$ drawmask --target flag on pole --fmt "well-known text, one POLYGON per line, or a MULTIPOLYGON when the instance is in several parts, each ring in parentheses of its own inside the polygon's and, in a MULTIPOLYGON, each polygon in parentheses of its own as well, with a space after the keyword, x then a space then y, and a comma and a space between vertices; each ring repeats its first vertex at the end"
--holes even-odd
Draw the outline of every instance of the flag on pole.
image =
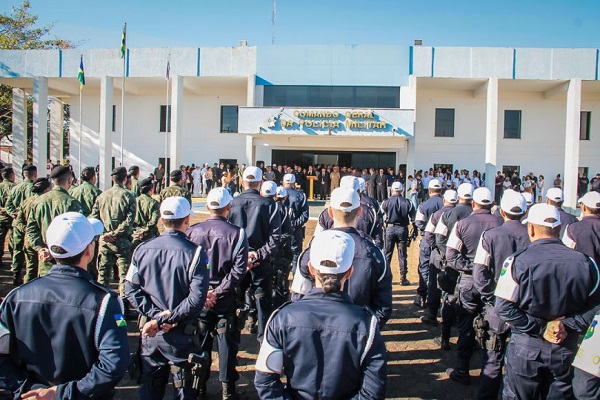
POLYGON ((166 70, 166 74, 165 76, 168 81, 170 77, 170 62, 168 59, 167 64, 166 70))
POLYGON ((125 57, 126 47, 126 28, 127 26, 125 22, 124 26, 122 36, 120 52, 121 52, 121 58, 123 58, 125 57))
POLYGON ((80 85, 80 90, 82 90, 85 85, 84 65, 83 62, 83 57, 81 54, 80 64, 78 74, 78 78, 80 85))

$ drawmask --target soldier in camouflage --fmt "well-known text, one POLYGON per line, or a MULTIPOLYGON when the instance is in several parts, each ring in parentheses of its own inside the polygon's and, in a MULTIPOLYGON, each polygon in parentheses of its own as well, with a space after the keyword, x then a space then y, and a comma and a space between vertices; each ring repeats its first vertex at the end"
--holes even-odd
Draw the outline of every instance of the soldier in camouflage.
POLYGON ((53 218, 61 214, 68 212, 81 212, 82 208, 81 203, 69 195, 68 191, 72 185, 73 179, 72 171, 67 166, 59 166, 53 169, 50 176, 55 187, 47 193, 42 195, 34 205, 27 219, 26 235, 33 248, 38 255, 40 262, 38 270, 38 276, 43 276, 47 274, 55 262, 46 245, 46 231, 53 218))
POLYGON ((96 185, 96 175, 93 167, 85 167, 81 173, 81 183, 79 186, 73 187, 68 191, 70 195, 81 203, 82 207, 82 212, 87 218, 90 215, 97 198, 102 192, 96 185))
POLYGON ((129 168, 129 176, 131 180, 130 187, 130 191, 134 193, 136 197, 140 196, 140 183, 139 179, 140 173, 139 167, 135 165, 134 165, 129 168))
POLYGON ((166 188, 161 191, 159 196, 160 198, 160 202, 164 201, 165 198, 177 196, 185 197, 192 205, 191 194, 186 188, 182 186, 182 174, 181 170, 175 170, 170 173, 170 185, 166 188))
POLYGON ((31 194, 33 183, 37 178, 37 167, 33 165, 28 165, 23 168, 23 175, 25 179, 14 187, 11 191, 6 204, 6 211, 13 218, 12 229, 13 253, 11 271, 13 275, 13 285, 17 286, 23 283, 20 276, 25 264, 24 243, 26 220, 21 224, 16 224, 16 217, 19 210, 20 206, 31 194))
POLYGON ((91 217, 99 219, 104 223, 105 233, 100 237, 98 261, 98 279, 100 283, 108 287, 113 266, 117 265, 119 278, 119 293, 124 298, 123 286, 128 267, 131 259, 132 247, 130 238, 133 230, 136 208, 135 195, 125 188, 127 177, 127 169, 123 167, 116 167, 112 173, 113 186, 98 197, 91 213, 91 217))
POLYGON ((132 238, 132 248, 134 249, 143 242, 152 238, 159 236, 159 233, 157 225, 160 217, 160 205, 152 196, 154 193, 154 188, 152 178, 147 178, 139 182, 139 185, 141 194, 136 200, 136 213, 132 238))
POLYGON ((5 241, 8 235, 8 249, 12 258, 13 247, 12 245, 13 241, 11 231, 11 227, 13 218, 6 209, 7 202, 11 191, 14 187, 15 174, 12 168, 8 167, 3 169, 1 173, 3 180, 0 184, 0 251, 1 249, 0 258, 0 267, 2 264, 2 256, 4 253, 5 241))

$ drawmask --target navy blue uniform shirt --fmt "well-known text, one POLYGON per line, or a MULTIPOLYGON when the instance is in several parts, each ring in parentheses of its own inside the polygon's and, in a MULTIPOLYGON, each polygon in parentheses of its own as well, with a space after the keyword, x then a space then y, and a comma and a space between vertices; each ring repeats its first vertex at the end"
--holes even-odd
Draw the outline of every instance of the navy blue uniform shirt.
POLYGON ((386 223, 406 227, 415 219, 416 211, 412 203, 399 194, 395 194, 384 201, 381 207, 386 216, 386 223))
MULTIPOLYGON (((368 205, 361 202, 360 206, 362 211, 356 222, 356 229, 362 232, 373 241, 376 246, 381 249, 383 246, 383 228, 380 220, 377 215, 377 211, 368 205)), ((333 228, 334 224, 333 218, 329 214, 327 208, 320 213, 318 220, 318 229, 323 230, 327 230, 333 228)))
POLYGON ((598 265, 600 262, 600 215, 589 215, 583 217, 581 221, 574 222, 568 225, 563 236, 563 242, 569 247, 581 252, 594 260, 598 265))
POLYGON ((443 198, 438 194, 433 195, 427 200, 419 205, 415 218, 415 224, 420 231, 422 237, 425 233, 425 229, 428 222, 431 216, 437 211, 443 207, 443 198))
POLYGON ((287 208, 289 212, 291 225, 293 229, 299 228, 305 225, 309 218, 309 207, 306 196, 304 193, 292 188, 286 188, 287 193, 287 197, 284 203, 287 208))

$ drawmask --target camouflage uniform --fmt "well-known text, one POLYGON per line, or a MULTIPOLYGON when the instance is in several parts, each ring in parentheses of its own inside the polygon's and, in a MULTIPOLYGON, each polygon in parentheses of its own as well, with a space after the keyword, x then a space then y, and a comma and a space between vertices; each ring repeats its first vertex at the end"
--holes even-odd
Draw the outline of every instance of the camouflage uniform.
POLYGON ((0 250, 1 248, 0 257, 0 264, 2 256, 4 253, 5 240, 8 235, 8 249, 12 257, 13 247, 13 242, 11 230, 11 227, 13 219, 6 209, 11 190, 15 187, 15 183, 5 179, 0 184, 0 250))
POLYGON ((22 203, 31 196, 32 192, 33 184, 32 180, 27 179, 16 185, 11 191, 6 204, 6 211, 14 218, 12 225, 13 251, 12 263, 11 270, 15 278, 19 277, 25 263, 24 245, 25 237, 26 220, 22 223, 18 223, 16 218, 22 203))
POLYGON ((136 200, 136 213, 133 233, 134 237, 132 243, 132 248, 134 249, 144 241, 159 236, 159 233, 157 225, 160 217, 160 210, 159 203, 147 194, 141 194, 136 200))
POLYGON ((131 258, 132 248, 130 237, 132 233, 136 211, 135 195, 120 185, 116 184, 99 196, 92 210, 91 217, 98 218, 103 222, 106 234, 112 234, 116 240, 112 243, 107 242, 103 235, 100 240, 98 259, 98 279, 100 283, 108 287, 112 270, 116 262, 119 276, 119 294, 124 297, 123 285, 131 258))
MULTIPOLYGON (((47 248, 46 243, 46 231, 53 218, 61 214, 68 212, 82 212, 82 205, 77 200, 70 196, 66 190, 56 185, 52 190, 42 195, 39 199, 33 206, 27 220, 26 232, 27 238, 30 242, 33 249, 37 253, 42 249, 47 248)), ((46 275, 54 264, 54 260, 40 263, 38 272, 38 276, 42 276, 46 275)))
POLYGON ((131 187, 130 191, 137 197, 139 197, 141 194, 139 183, 139 181, 137 178, 133 177, 131 179, 131 187))
POLYGON ((159 197, 161 203, 165 199, 169 197, 179 196, 184 197, 192 204, 191 193, 185 188, 178 184, 171 182, 171 185, 161 191, 159 197))
POLYGON ((82 207, 82 213, 87 217, 90 215, 96 200, 102 191, 94 185, 86 181, 82 181, 82 184, 76 187, 72 187, 69 191, 70 195, 81 203, 82 207))
MULTIPOLYGON (((24 246, 23 251, 25 262, 25 275, 22 281, 25 283, 37 277, 38 275, 38 267, 39 261, 37 252, 33 248, 28 236, 24 234, 24 246)), ((13 227, 21 226, 24 233, 25 231, 29 216, 31 213, 36 202, 40 199, 41 195, 32 192, 31 196, 26 199, 21 204, 13 223, 13 227)))

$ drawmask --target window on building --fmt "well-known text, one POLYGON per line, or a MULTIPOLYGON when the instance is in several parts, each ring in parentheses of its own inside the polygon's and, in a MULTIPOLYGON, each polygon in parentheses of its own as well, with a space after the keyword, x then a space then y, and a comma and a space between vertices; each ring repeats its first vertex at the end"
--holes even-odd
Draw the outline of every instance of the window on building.
POLYGON ((453 173, 454 169, 453 168, 453 164, 434 164, 434 172, 440 170, 441 172, 441 174, 443 174, 447 172, 453 173))
POLYGON ((455 110, 455 109, 440 108, 436 108, 435 113, 435 137, 454 137, 455 110))
POLYGON ((168 106, 168 116, 167 113, 167 106, 165 105, 161 105, 160 108, 160 132, 166 132, 167 130, 167 120, 168 122, 168 132, 171 132, 171 105, 168 106))
POLYGON ((504 139, 521 139, 521 124, 522 110, 505 110, 504 115, 504 139))
POLYGON ((113 105, 112 108, 112 132, 115 132, 116 130, 116 105, 113 105))
POLYGON ((221 106, 221 133, 225 133, 238 132, 238 106, 221 106))
POLYGON ((520 172, 520 166, 510 165, 504 165, 502 168, 502 174, 506 177, 512 177, 513 173, 516 172, 517 172, 517 176, 521 177, 520 172))
POLYGON ((582 111, 580 114, 580 134, 579 139, 582 140, 590 140, 590 132, 591 112, 589 111, 582 111))
POLYGON ((399 87, 353 86, 311 86, 289 85, 269 85, 264 87, 264 94, 263 105, 281 107, 287 106, 292 107, 350 107, 373 108, 399 108, 399 95, 400 91, 399 87))

